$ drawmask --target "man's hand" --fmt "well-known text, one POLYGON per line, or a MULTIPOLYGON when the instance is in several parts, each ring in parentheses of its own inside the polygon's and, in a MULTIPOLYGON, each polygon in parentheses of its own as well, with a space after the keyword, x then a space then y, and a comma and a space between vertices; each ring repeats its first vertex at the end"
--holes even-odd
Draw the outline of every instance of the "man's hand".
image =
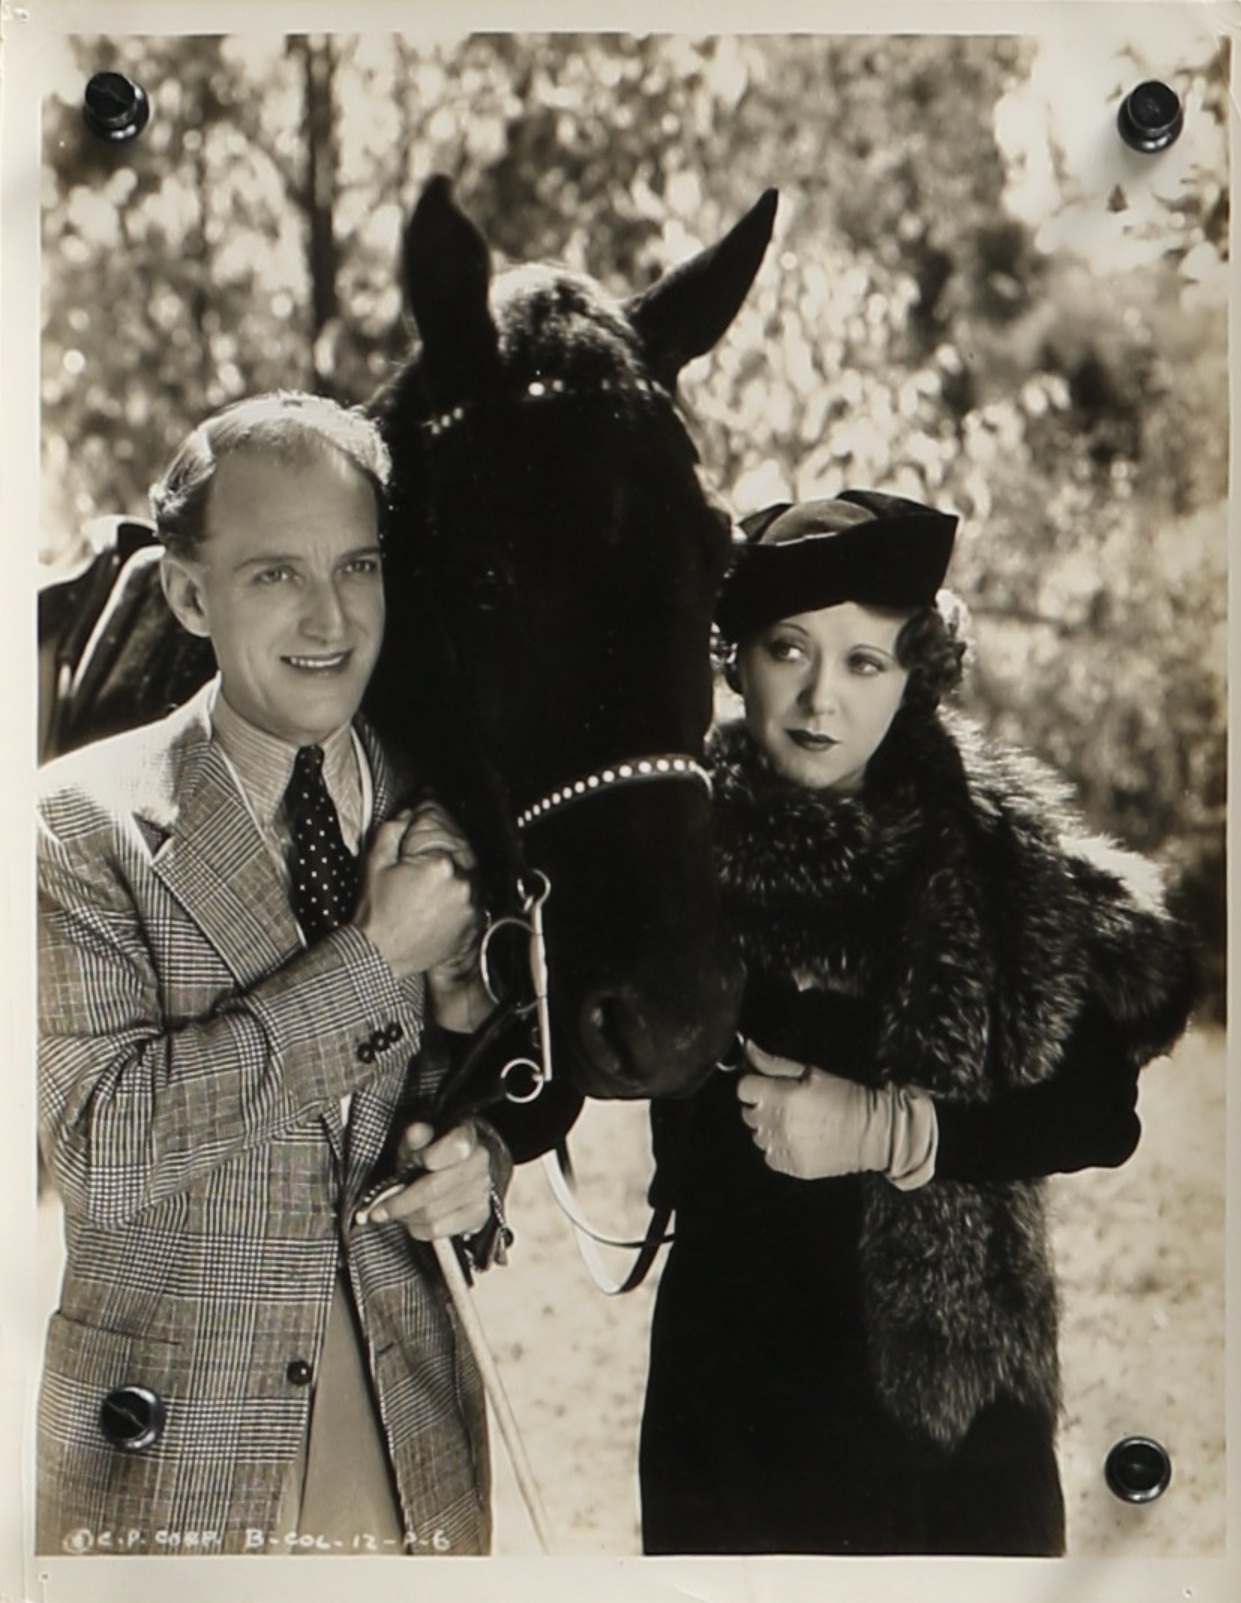
POLYGON ((432 1017, 444 1030, 461 1034, 472 1034, 490 1017, 496 1005, 483 983, 478 967, 477 954, 474 942, 466 951, 464 959, 433 968, 427 972, 427 987, 432 1017))
POLYGON ((452 820, 432 803, 413 811, 403 811, 379 826, 367 856, 361 892, 353 922, 379 951, 398 978, 462 960, 477 941, 481 922, 474 900, 474 855, 452 820))
POLYGON ((435 1140, 429 1124, 417 1121, 408 1126, 401 1140, 399 1160, 403 1170, 416 1164, 422 1172, 395 1195, 372 1207, 358 1223, 401 1221, 410 1235, 422 1241, 474 1233, 489 1220, 492 1179, 489 1148, 479 1140, 474 1123, 466 1121, 435 1140))
POLYGON ((456 823, 435 801, 425 801, 415 810, 405 810, 400 816, 408 820, 401 836, 401 857, 407 861, 424 854, 431 855, 444 854, 450 856, 463 874, 472 873, 477 866, 474 851, 456 823))
POLYGON ((889 1165, 892 1137, 892 1100, 886 1089, 872 1089, 824 1071, 769 1054, 746 1041, 745 1053, 759 1073, 744 1075, 736 1085, 743 1118, 771 1169, 797 1178, 817 1179, 865 1171, 885 1171, 889 1165))

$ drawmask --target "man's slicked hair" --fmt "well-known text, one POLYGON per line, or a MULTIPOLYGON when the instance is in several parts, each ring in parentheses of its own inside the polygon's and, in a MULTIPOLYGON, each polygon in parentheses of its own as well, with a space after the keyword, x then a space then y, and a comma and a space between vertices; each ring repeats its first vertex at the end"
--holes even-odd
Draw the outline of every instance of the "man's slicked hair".
POLYGON ((381 535, 385 527, 391 466, 389 454, 375 423, 359 408, 347 408, 324 397, 296 391, 277 391, 233 402, 194 429, 181 446, 161 479, 150 490, 150 503, 159 538, 169 552, 184 558, 199 557, 206 536, 207 514, 211 488, 219 462, 228 455, 245 453, 298 467, 334 454, 344 458, 369 482, 375 497, 381 535))

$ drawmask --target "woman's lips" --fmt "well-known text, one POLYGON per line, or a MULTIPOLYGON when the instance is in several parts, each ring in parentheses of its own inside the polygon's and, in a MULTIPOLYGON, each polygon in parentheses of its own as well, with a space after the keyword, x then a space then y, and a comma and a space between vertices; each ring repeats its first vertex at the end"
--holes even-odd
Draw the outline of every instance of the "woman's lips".
POLYGON ((786 732, 790 740, 801 749, 811 752, 825 752, 839 744, 838 740, 830 736, 812 731, 800 729, 791 729, 786 732))

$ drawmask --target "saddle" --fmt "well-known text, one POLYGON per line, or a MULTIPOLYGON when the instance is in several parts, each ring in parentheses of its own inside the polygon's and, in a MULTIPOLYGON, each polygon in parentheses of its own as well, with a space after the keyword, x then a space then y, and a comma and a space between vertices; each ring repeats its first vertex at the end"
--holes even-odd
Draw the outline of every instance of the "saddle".
POLYGON ((94 740, 161 716, 187 700, 215 671, 210 644, 183 631, 165 602, 158 572, 162 551, 152 524, 142 519, 118 517, 105 520, 110 526, 93 559, 78 573, 41 589, 37 600, 40 665, 39 758, 42 762, 94 740))

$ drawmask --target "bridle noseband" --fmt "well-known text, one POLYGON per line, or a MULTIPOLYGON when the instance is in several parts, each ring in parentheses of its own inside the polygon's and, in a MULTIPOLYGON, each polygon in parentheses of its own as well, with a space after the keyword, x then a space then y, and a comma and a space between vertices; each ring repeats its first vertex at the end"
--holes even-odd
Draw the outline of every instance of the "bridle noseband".
POLYGON ((548 814, 560 811, 578 801, 611 788, 664 779, 687 779, 699 782, 711 794, 712 782, 708 771, 692 758, 678 754, 662 754, 622 762, 593 771, 545 794, 520 812, 515 820, 517 829, 522 830, 548 814))

